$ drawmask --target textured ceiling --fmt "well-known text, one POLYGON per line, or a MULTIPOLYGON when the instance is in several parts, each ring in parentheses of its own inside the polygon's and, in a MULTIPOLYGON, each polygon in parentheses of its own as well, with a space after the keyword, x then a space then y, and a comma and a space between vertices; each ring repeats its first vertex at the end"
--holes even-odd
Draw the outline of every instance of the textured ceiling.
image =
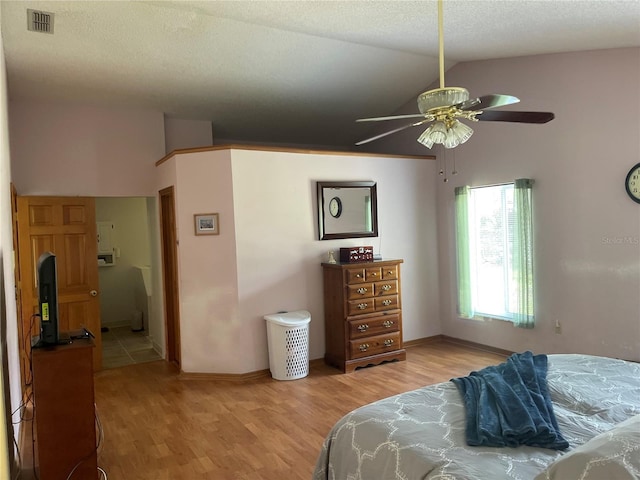
MULTIPOLYGON (((391 114, 438 78, 437 4, 434 0, 414 1, 158 1, 140 2, 118 1, 0 1, 0 7, 10 98, 54 99, 158 109, 175 118, 212 120, 216 139, 337 146, 348 145, 366 135, 367 126, 353 123, 357 117, 391 114), (27 7, 55 13, 54 35, 27 31, 27 7)), ((572 0, 444 0, 445 55, 447 67, 462 61, 595 49, 640 46, 640 0, 594 1, 572 0)))

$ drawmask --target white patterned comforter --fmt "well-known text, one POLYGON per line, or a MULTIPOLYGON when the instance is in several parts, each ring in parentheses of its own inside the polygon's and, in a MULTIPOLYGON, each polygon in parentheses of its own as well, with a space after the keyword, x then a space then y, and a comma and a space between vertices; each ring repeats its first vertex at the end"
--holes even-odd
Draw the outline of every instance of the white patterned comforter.
MULTIPOLYGON (((465 412, 460 394, 452 382, 444 382, 398 395, 361 407, 346 415, 334 426, 324 442, 313 476, 313 480, 418 480, 489 480, 512 479, 531 480, 539 474, 543 475, 547 466, 567 452, 524 446, 509 448, 469 447, 465 441, 465 412)), ((547 381, 560 431, 570 444, 570 451, 618 424, 640 413, 640 364, 595 356, 563 354, 549 356, 547 381)))

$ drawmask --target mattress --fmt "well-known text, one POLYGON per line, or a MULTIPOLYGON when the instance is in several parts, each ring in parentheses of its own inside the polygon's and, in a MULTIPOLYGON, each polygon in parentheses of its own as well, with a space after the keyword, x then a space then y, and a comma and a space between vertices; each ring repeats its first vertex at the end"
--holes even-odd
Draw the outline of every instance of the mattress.
MULTIPOLYGON (((561 451, 525 446, 513 448, 471 447, 465 442, 465 411, 460 393, 452 382, 440 383, 390 397, 354 410, 337 422, 324 441, 313 475, 313 480, 375 480, 379 479, 478 480, 553 478, 559 462, 571 457, 571 452, 581 446, 584 451, 592 439, 599 441, 622 422, 631 421, 640 414, 640 364, 610 358, 571 354, 548 355, 547 383, 559 429, 570 445, 569 450, 561 451)), ((583 478, 599 479, 609 470, 593 469, 596 464, 603 468, 626 468, 626 472, 640 471, 640 441, 633 435, 640 434, 640 422, 626 427, 625 445, 613 448, 611 458, 588 459, 583 478), (589 476, 590 472, 597 472, 597 476, 589 476)), ((622 476, 608 478, 637 478, 632 473, 627 477, 622 476)), ((609 435, 613 443, 621 435, 609 435)))

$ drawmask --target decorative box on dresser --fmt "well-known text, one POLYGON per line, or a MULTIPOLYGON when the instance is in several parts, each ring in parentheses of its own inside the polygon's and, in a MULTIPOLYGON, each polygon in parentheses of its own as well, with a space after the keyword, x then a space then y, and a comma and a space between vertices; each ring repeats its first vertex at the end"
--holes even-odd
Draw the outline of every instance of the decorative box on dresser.
POLYGON ((400 265, 404 260, 397 259, 357 263, 323 263, 325 322, 325 341, 326 345, 325 362, 340 369, 344 372, 351 372, 357 368, 393 360, 406 360, 406 354, 402 341, 402 322, 400 265))

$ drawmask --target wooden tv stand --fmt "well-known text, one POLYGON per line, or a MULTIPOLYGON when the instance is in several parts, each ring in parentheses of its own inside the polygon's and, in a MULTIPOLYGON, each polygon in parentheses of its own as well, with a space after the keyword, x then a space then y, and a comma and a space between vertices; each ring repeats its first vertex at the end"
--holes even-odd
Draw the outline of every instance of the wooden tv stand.
POLYGON ((37 454, 35 460, 39 473, 39 480, 55 480, 66 479, 75 467, 71 480, 87 479, 98 480, 93 373, 93 341, 89 338, 73 339, 70 344, 36 348, 32 349, 33 390, 34 414, 37 454))

